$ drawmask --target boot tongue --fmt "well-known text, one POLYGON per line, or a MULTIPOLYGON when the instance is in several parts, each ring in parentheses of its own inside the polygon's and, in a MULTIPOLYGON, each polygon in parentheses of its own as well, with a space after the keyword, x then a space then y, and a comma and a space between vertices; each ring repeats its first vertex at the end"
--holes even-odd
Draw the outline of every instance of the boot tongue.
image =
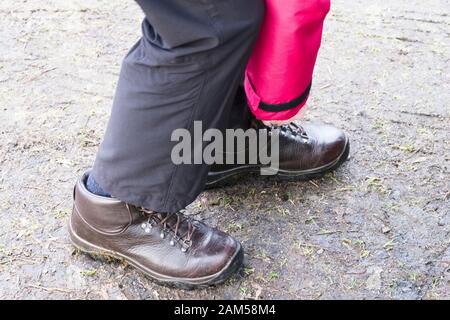
POLYGON ((157 213, 156 216, 159 221, 157 222, 161 223, 163 221, 168 229, 172 230, 172 232, 175 232, 176 226, 179 218, 179 223, 178 227, 177 236, 181 238, 181 237, 186 235, 189 230, 189 223, 186 219, 183 214, 179 213, 175 214, 165 213, 157 213))

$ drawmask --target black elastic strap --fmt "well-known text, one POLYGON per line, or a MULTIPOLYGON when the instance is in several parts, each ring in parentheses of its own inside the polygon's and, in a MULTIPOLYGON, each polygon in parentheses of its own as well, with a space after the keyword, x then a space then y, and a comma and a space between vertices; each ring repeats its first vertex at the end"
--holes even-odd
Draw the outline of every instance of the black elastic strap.
POLYGON ((312 83, 311 81, 310 83, 304 92, 298 97, 286 103, 278 104, 268 104, 261 101, 259 107, 259 109, 269 112, 277 112, 284 111, 295 108, 296 107, 302 104, 307 99, 311 89, 312 83))

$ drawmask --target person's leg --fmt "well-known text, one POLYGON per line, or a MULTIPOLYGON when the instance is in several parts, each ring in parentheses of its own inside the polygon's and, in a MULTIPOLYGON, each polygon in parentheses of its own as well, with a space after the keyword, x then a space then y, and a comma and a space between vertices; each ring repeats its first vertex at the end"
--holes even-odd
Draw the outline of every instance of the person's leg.
POLYGON ((211 128, 225 129, 236 91, 243 78, 243 73, 262 20, 264 7, 263 0, 205 0, 197 1, 175 0, 138 0, 147 18, 143 23, 143 36, 130 51, 123 63, 112 111, 106 134, 97 155, 93 171, 82 176, 76 184, 74 192, 74 209, 68 226, 72 243, 83 251, 122 258, 148 275, 162 282, 187 288, 221 283, 242 265, 243 251, 240 243, 228 235, 185 216, 179 211, 194 200, 203 189, 208 171, 208 165, 174 165, 170 156, 175 142, 170 142, 173 130, 184 128, 193 133, 193 121, 202 121, 203 130, 211 128), (113 197, 105 197, 91 193, 85 186, 89 176, 94 178, 102 192, 109 193, 113 197))
POLYGON ((192 202, 203 189, 208 169, 207 165, 174 165, 171 160, 171 151, 176 142, 170 142, 172 132, 183 127, 193 133, 193 121, 202 120, 203 130, 210 128, 224 129, 237 88, 243 79, 243 73, 259 28, 263 14, 263 0, 242 1, 238 0, 219 1, 215 0, 206 0, 195 2, 178 1, 139 0, 147 18, 143 24, 143 37, 132 49, 124 61, 108 128, 96 158, 93 173, 96 180, 105 191, 126 202, 146 207, 159 212, 176 212, 192 202))

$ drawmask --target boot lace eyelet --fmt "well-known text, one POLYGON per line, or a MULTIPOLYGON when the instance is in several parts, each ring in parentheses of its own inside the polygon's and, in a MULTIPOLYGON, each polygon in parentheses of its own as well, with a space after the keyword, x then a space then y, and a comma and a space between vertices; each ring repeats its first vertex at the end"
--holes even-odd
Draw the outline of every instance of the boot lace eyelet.
MULTIPOLYGON (((137 208, 142 214, 148 218, 147 222, 142 223, 140 226, 146 233, 150 233, 153 228, 160 224, 161 230, 159 235, 161 239, 165 239, 167 234, 171 234, 172 236, 169 243, 172 247, 179 243, 182 252, 186 252, 192 245, 192 237, 198 226, 199 222, 183 215, 184 209, 177 213, 159 213, 140 207, 142 208, 137 208), (179 233, 184 228, 183 234, 179 233)), ((131 209, 127 206, 129 210, 131 209)))
POLYGON ((144 231, 144 232, 148 234, 149 233, 150 233, 153 227, 151 223, 150 218, 146 223, 142 223, 141 226, 141 227, 144 231))
POLYGON ((183 252, 187 252, 187 251, 192 245, 192 241, 190 240, 185 240, 182 242, 182 246, 181 251, 183 252))
POLYGON ((271 129, 274 130, 279 130, 281 136, 287 136, 287 137, 295 139, 300 138, 304 143, 308 143, 309 141, 309 137, 303 127, 293 122, 293 123, 283 125, 276 127, 278 126, 272 126, 271 129))

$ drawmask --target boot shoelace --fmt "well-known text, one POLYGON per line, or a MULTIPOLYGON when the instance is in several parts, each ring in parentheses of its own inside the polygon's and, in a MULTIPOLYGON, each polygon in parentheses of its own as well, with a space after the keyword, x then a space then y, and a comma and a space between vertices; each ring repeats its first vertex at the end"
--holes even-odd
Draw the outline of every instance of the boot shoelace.
POLYGON ((149 210, 141 207, 142 208, 138 208, 139 211, 148 217, 147 222, 141 224, 141 228, 143 229, 145 233, 150 233, 153 227, 159 224, 162 228, 160 235, 161 239, 165 238, 167 233, 173 233, 172 238, 170 241, 170 245, 174 247, 177 242, 181 245, 181 251, 185 252, 191 247, 192 243, 192 237, 195 230, 195 227, 191 219, 186 217, 181 211, 176 213, 160 213, 149 210), (187 224, 187 231, 183 235, 179 235, 180 226, 185 223, 187 224), (176 216, 176 222, 174 225, 168 223, 169 219, 176 216), (161 217, 158 215, 165 215, 165 217, 161 217))
POLYGON ((292 122, 292 123, 279 126, 272 126, 271 129, 280 129, 281 134, 285 134, 288 133, 295 137, 300 137, 303 141, 304 142, 308 142, 309 138, 304 128, 296 123, 292 122))

